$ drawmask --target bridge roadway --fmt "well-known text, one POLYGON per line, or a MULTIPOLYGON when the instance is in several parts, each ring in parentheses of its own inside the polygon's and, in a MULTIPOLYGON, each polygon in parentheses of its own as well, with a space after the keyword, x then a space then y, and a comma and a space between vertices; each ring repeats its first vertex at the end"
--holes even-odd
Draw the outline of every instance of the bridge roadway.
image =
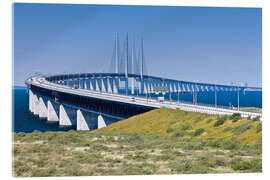
POLYGON ((140 97, 136 96, 116 94, 104 92, 87 89, 79 89, 81 88, 76 89, 67 86, 54 83, 48 81, 42 76, 35 76, 30 78, 26 81, 29 85, 31 84, 42 88, 49 89, 54 91, 68 93, 72 94, 77 95, 105 100, 114 101, 123 103, 136 105, 154 108, 160 108, 164 107, 174 109, 178 108, 178 109, 186 111, 196 112, 209 114, 224 115, 230 115, 234 113, 240 113, 242 117, 247 117, 249 116, 253 118, 258 116, 261 118, 263 113, 257 112, 252 112, 246 111, 227 108, 215 107, 203 105, 191 104, 184 103, 180 102, 181 103, 166 101, 160 102, 155 99, 140 97))

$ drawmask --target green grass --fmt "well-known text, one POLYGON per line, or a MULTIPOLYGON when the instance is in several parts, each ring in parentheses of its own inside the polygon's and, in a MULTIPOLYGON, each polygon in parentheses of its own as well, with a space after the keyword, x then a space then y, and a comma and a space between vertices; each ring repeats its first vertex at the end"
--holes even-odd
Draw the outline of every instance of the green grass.
POLYGON ((70 132, 53 132, 39 133, 39 140, 43 144, 35 144, 35 141, 24 141, 25 137, 31 136, 30 134, 26 134, 23 139, 14 134, 16 142, 24 142, 26 143, 14 144, 18 153, 14 155, 13 168, 14 176, 18 177, 61 176, 111 175, 156 174, 207 173, 246 172, 261 172, 261 150, 257 147, 253 145, 245 145, 240 143, 236 140, 218 140, 187 137, 162 136, 147 134, 123 133, 102 133, 80 132, 68 131, 70 132), (71 134, 81 137, 82 141, 68 143, 60 141, 71 134), (247 156, 251 156, 258 161, 250 162, 249 166, 234 163, 235 157, 243 159, 239 162, 244 162, 248 161, 247 156), (47 140, 47 134, 54 135, 54 140, 47 140), (50 151, 40 151, 40 145, 45 149, 50 149, 50 151), (61 148, 61 152, 57 151, 61 148))
POLYGON ((138 133, 159 135, 166 136, 183 137, 181 136, 189 137, 193 137, 196 130, 201 128, 204 129, 204 133, 199 134, 196 138, 201 138, 206 139, 210 138, 217 139, 225 139, 229 140, 235 138, 240 142, 244 144, 256 144, 258 139, 260 139, 262 135, 260 131, 256 127, 263 122, 259 121, 251 121, 246 118, 239 118, 239 114, 234 114, 231 116, 221 116, 204 114, 192 112, 187 112, 179 110, 161 108, 136 116, 130 118, 125 120, 114 123, 104 128, 93 131, 96 132, 107 132, 138 133), (244 124, 250 124, 243 128, 244 124))
POLYGON ((52 132, 14 133, 13 156, 13 175, 16 177, 81 176, 120 175, 164 174, 175 174, 222 173, 255 172, 262 172, 262 142, 261 138, 262 134, 262 123, 259 121, 253 121, 242 118, 232 123, 232 116, 218 116, 168 109, 157 109, 113 124, 104 128, 89 132, 71 130, 67 132, 52 132), (218 121, 223 121, 217 126, 213 125, 218 121))

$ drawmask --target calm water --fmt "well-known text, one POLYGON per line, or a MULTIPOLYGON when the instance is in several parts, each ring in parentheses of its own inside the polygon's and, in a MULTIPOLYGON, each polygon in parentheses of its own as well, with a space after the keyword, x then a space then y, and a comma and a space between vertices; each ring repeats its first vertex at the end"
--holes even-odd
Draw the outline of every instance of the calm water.
MULTIPOLYGON (((13 91, 13 132, 32 132, 36 130, 43 132, 48 131, 66 131, 71 129, 75 129, 75 127, 59 127, 57 123, 51 124, 53 123, 47 123, 46 120, 42 120, 28 112, 28 94, 27 89, 20 88, 14 88, 13 91)), ((250 92, 240 93, 240 107, 262 107, 262 92, 258 91, 248 91, 250 92)), ((237 107, 237 92, 229 92, 223 91, 225 92, 218 92, 217 95, 218 105, 227 106, 233 105, 231 106, 237 107)), ((214 104, 214 92, 201 92, 197 94, 198 103, 214 104)), ((185 101, 192 102, 192 94, 188 93, 184 94, 180 93, 179 96, 180 101, 185 101)), ((172 97, 176 102, 178 98, 177 93, 173 93, 172 97)), ((169 93, 164 97, 169 100, 169 93)), ((152 97, 156 97, 156 95, 152 95, 152 97)), ((121 92, 123 93, 123 89, 121 92)))
MULTIPOLYGON (((240 92, 239 95, 240 103, 240 107, 256 107, 261 108, 262 106, 262 92, 260 91, 248 91, 244 92, 240 92)), ((220 106, 237 107, 238 105, 238 92, 236 91, 237 92, 231 91, 233 92, 225 91, 218 91, 217 94, 217 105, 220 106)), ((198 92, 197 97, 197 103, 202 104, 210 105, 214 105, 215 103, 215 93, 210 91, 209 92, 205 91, 203 92, 198 92)), ((188 103, 192 103, 193 99, 193 94, 190 92, 186 92, 185 94, 181 93, 179 93, 179 101, 185 102, 188 103)), ((172 93, 171 96, 173 100, 174 101, 178 101, 178 94, 176 93, 172 93)), ((135 89, 134 96, 142 96, 146 97, 146 95, 139 95, 137 89, 135 89)), ((171 99, 170 98, 170 94, 168 93, 163 97, 167 100, 171 99)), ((162 96, 162 94, 157 95, 155 94, 151 94, 151 98, 157 98, 158 96, 162 96)), ((125 94, 125 90, 124 89, 120 89, 119 93, 124 94, 125 94)), ((131 90, 127 93, 131 94, 131 90)))
POLYGON ((65 128, 61 127, 61 129, 58 125, 58 123, 47 123, 45 119, 43 120, 38 118, 38 116, 35 116, 29 112, 28 107, 28 94, 27 89, 19 89, 15 88, 17 89, 13 89, 13 132, 32 132, 36 130, 43 132, 48 131, 66 131, 71 129, 75 129, 75 127, 71 127, 65 128))

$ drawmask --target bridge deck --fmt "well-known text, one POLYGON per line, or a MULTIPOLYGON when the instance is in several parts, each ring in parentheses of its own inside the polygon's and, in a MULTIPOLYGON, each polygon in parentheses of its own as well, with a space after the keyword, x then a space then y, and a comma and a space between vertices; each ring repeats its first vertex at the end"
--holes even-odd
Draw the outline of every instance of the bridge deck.
POLYGON ((130 104, 142 106, 155 108, 159 108, 163 107, 175 109, 177 108, 182 110, 196 112, 211 114, 227 114, 240 113, 244 118, 249 116, 254 117, 258 116, 261 117, 263 113, 257 112, 249 112, 241 110, 237 110, 233 109, 216 107, 207 106, 194 104, 180 103, 166 101, 160 102, 155 99, 146 98, 127 95, 116 94, 103 92, 98 92, 93 90, 85 89, 76 89, 63 85, 61 85, 47 81, 45 77, 39 76, 35 76, 30 78, 26 81, 27 84, 31 84, 39 87, 61 92, 73 94, 88 97, 97 98, 105 100, 113 101, 130 104))

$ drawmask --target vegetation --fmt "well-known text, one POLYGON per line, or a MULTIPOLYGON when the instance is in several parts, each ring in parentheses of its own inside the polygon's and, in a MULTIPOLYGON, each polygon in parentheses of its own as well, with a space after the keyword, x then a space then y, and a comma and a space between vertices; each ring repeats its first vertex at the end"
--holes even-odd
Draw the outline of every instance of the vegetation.
POLYGON ((220 116, 222 117, 218 117, 217 121, 214 123, 214 127, 219 127, 217 126, 223 125, 228 118, 227 116, 220 116))
POLYGON ((241 114, 239 113, 233 113, 235 114, 231 115, 230 120, 231 118, 232 122, 236 122, 241 119, 241 114))
POLYGON ((258 139, 262 136, 261 132, 256 134, 256 128, 258 124, 262 124, 262 121, 251 121, 246 118, 242 118, 236 122, 232 122, 233 118, 239 116, 236 114, 229 116, 227 115, 223 116, 203 114, 199 113, 191 112, 187 112, 175 109, 171 109, 161 108, 135 116, 125 120, 120 121, 104 128, 93 131, 93 132, 98 133, 104 132, 109 133, 127 133, 150 134, 162 136, 176 136, 180 137, 180 135, 186 137, 194 137, 193 135, 196 129, 203 128, 205 132, 195 137, 197 138, 208 139, 224 139, 229 140, 235 138, 243 144, 248 144, 253 145, 257 143, 258 139), (237 130, 232 131, 238 126, 245 125, 243 124, 252 125, 251 129, 248 129, 239 135, 236 132, 237 130), (229 131, 227 127, 232 127, 229 131), (227 128, 225 132, 223 130, 227 128))
POLYGON ((254 121, 259 121, 260 119, 260 117, 258 116, 252 119, 254 121))
POLYGON ((196 130, 195 129, 194 136, 198 136, 202 134, 205 130, 202 128, 200 128, 196 130))
POLYGON ((241 110, 249 111, 254 112, 262 112, 262 108, 250 107, 240 107, 241 110))
POLYGON ((242 118, 232 123, 232 116, 218 116, 168 109, 157 109, 113 124, 107 127, 90 132, 76 131, 72 130, 67 132, 47 132, 43 133, 36 131, 32 133, 14 133, 13 152, 13 172, 14 176, 18 177, 63 176, 129 175, 144 174, 178 174, 217 173, 262 172, 262 151, 261 147, 262 125, 261 121, 253 121, 242 118), (214 126, 218 121, 222 121, 218 126, 214 126))

